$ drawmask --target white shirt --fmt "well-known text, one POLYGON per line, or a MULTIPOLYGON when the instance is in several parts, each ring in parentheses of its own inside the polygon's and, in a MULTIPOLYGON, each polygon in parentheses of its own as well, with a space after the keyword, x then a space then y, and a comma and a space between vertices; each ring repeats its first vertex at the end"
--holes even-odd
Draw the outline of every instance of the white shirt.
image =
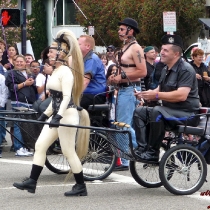
POLYGON ((109 60, 105 70, 105 76, 107 73, 108 69, 110 65, 115 64, 117 63, 115 63, 111 60, 109 60))
MULTIPOLYGON (((36 80, 36 87, 41 87, 45 84, 45 80, 46 78, 43 74, 39 73, 37 76, 35 82, 36 80)), ((44 94, 44 90, 42 93, 38 95, 39 100, 44 94)), ((49 75, 48 78, 49 80, 49 75)))
POLYGON ((9 92, 7 86, 5 84, 5 78, 4 76, 0 74, 0 107, 4 107, 7 101, 8 96, 9 92))

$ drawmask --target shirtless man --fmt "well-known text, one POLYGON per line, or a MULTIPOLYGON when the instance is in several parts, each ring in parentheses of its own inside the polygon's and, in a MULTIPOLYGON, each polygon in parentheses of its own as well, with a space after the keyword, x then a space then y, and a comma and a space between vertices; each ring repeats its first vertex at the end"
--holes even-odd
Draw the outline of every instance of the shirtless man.
MULTIPOLYGON (((118 61, 121 68, 121 72, 116 76, 112 75, 108 78, 110 83, 114 83, 119 85, 119 88, 116 109, 116 120, 119 122, 124 122, 132 126, 132 116, 136 106, 139 103, 133 93, 134 92, 134 88, 138 91, 140 91, 140 78, 145 77, 147 73, 146 66, 143 49, 137 42, 134 36, 139 33, 138 24, 134 19, 130 18, 125 18, 123 21, 118 23, 119 27, 118 33, 120 38, 123 42, 123 46, 121 55, 121 59, 118 57, 118 61)), ((128 170, 129 161, 122 159, 122 166, 116 166, 114 170, 128 170)), ((137 146, 136 141, 135 133, 132 127, 130 129, 132 137, 133 145, 135 147, 137 146)))

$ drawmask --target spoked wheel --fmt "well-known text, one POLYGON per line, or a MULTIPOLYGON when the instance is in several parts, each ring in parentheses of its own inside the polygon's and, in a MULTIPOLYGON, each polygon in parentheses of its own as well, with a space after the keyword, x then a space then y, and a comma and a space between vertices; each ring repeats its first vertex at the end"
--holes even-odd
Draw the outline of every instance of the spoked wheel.
MULTIPOLYGON (((135 161, 130 161, 130 171, 133 177, 137 183, 144 187, 151 188, 156 188, 162 186, 161 179, 160 181, 159 174, 159 163, 155 164, 143 163, 135 161)), ((161 147, 160 155, 160 159, 162 158, 162 154, 165 152, 164 148, 161 147)))
POLYGON ((69 172, 70 168, 70 166, 66 158, 62 153, 59 143, 58 139, 53 145, 51 145, 47 152, 47 155, 45 164, 48 169, 53 172, 59 174, 67 174, 69 172))
POLYGON ((83 171, 85 180, 91 181, 96 180, 101 180, 107 178, 112 172, 117 160, 117 158, 112 152, 110 145, 107 141, 107 140, 106 136, 101 133, 94 131, 90 133, 90 137, 89 150, 84 160, 82 161, 83 165, 83 171))
MULTIPOLYGON (((82 160, 83 168, 84 179, 88 181, 99 180, 105 179, 106 178, 112 173, 113 169, 115 166, 117 158, 112 152, 110 145, 106 140, 106 136, 105 136, 101 133, 95 132, 91 132, 90 137, 89 148, 88 153, 84 159, 82 160)), ((60 149, 59 145, 55 145, 53 144, 48 150, 45 164, 48 169, 53 172, 59 174, 66 174, 70 171, 70 166, 67 160, 60 149)), ((57 144, 56 141, 55 144, 57 144)))
POLYGON ((197 149, 192 146, 183 144, 181 145, 175 146, 169 149, 164 155, 161 160, 160 165, 159 175, 163 185, 168 191, 176 195, 189 195, 194 193, 200 189, 204 183, 206 179, 207 173, 207 165, 203 156, 197 149), (167 178, 170 176, 170 179, 167 178))
POLYGON ((150 164, 133 161, 130 161, 130 171, 133 177, 137 183, 144 187, 151 188, 153 188, 160 187, 162 184, 159 178, 159 164, 150 164))

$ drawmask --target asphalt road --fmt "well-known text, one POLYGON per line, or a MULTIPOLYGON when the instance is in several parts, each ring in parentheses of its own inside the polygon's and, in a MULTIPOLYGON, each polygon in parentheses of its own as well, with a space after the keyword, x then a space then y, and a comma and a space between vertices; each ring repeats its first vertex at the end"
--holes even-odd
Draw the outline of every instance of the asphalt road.
MULTIPOLYGON (((102 181, 92 182, 86 182, 88 191, 88 197, 66 197, 62 194, 67 191, 70 190, 74 182, 73 178, 66 183, 64 183, 65 175, 58 175, 51 172, 46 168, 44 168, 39 180, 36 192, 35 194, 31 194, 26 191, 22 191, 17 189, 12 186, 13 182, 21 181, 24 177, 29 176, 32 162, 32 157, 15 157, 13 152, 4 152, 3 156, 0 160, 0 210, 50 210, 54 209, 58 210, 62 209, 83 210, 122 210, 126 209, 138 210, 151 209, 160 210, 164 209, 171 210, 199 210, 206 209, 210 204, 210 196, 200 196, 200 192, 204 192, 210 190, 210 186, 209 182, 205 183, 201 189, 193 195, 187 196, 176 196, 170 193, 163 187, 152 189, 145 188, 137 184, 132 177, 129 171, 112 173, 108 178, 102 181)), ((210 174, 207 179, 210 181, 210 174)))

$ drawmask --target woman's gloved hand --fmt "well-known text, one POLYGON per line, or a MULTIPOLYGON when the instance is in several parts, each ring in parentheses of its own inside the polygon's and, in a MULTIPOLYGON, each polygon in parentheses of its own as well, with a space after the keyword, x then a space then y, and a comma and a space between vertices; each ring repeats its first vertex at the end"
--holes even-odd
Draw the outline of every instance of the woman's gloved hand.
POLYGON ((43 121, 43 122, 47 120, 49 117, 43 113, 41 115, 37 120, 39 121, 43 121))
POLYGON ((59 127, 60 119, 64 118, 63 117, 57 114, 54 116, 53 116, 51 121, 50 122, 49 128, 50 126, 50 128, 55 127, 59 127))

